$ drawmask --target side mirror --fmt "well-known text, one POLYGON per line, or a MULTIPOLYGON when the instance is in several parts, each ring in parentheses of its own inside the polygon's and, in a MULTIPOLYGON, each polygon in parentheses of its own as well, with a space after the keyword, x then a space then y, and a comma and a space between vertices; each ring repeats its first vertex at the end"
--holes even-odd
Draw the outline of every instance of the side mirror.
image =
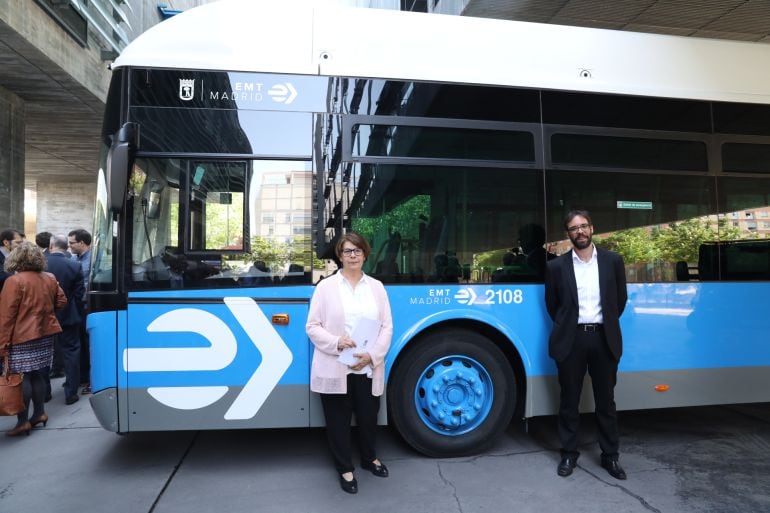
POLYGON ((109 209, 114 213, 122 213, 127 190, 128 176, 132 168, 138 144, 138 125, 134 123, 125 123, 115 136, 107 158, 107 182, 109 209))

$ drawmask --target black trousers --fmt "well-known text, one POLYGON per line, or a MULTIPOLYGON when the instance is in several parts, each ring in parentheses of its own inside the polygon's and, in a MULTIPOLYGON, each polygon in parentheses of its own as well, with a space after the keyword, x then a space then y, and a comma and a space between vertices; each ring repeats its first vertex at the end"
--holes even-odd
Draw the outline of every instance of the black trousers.
POLYGON ((352 463, 351 424, 352 414, 355 413, 358 427, 358 442, 361 461, 371 462, 377 459, 376 452, 376 440, 377 418, 380 402, 379 397, 372 395, 372 380, 365 375, 357 374, 347 374, 347 394, 320 394, 325 416, 327 438, 336 470, 341 474, 347 472, 352 472, 355 468, 352 463))
POLYGON ((558 430, 562 455, 578 456, 579 403, 586 369, 591 376, 599 443, 602 453, 602 459, 618 459, 619 441, 616 407, 614 397, 614 388, 616 384, 618 363, 611 354, 603 331, 589 332, 578 330, 572 350, 567 358, 561 362, 557 362, 559 383, 561 390, 558 424, 558 430))
POLYGON ((65 378, 64 390, 66 399, 77 395, 79 385, 81 380, 80 371, 80 338, 81 324, 76 324, 63 327, 63 331, 57 335, 57 341, 61 351, 63 359, 65 378))

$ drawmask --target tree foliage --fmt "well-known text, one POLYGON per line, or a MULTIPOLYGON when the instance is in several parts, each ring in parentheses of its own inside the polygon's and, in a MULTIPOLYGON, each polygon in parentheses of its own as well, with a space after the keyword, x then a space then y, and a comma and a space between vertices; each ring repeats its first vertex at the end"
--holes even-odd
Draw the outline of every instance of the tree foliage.
POLYGON ((596 244, 619 253, 623 256, 625 263, 631 263, 652 262, 658 260, 673 262, 683 261, 688 262, 697 262, 699 249, 702 244, 707 241, 740 239, 741 234, 740 229, 730 226, 726 219, 719 219, 716 224, 705 219, 692 218, 679 222, 670 223, 667 228, 634 228, 615 232, 605 237, 595 237, 596 244))
POLYGON ((370 217, 355 217, 352 222, 352 230, 362 235, 370 241, 374 241, 378 234, 399 232, 402 238, 406 240, 419 240, 419 224, 430 219, 430 195, 418 195, 410 198, 383 215, 370 217))

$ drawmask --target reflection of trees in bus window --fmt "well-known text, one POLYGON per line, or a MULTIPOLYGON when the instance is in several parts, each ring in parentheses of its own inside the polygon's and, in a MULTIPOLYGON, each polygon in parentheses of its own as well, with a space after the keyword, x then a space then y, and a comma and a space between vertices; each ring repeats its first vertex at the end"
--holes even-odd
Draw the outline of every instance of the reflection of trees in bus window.
POLYGON ((564 213, 570 208, 584 208, 592 212, 595 229, 594 240, 596 244, 620 253, 624 258, 629 281, 644 282, 731 279, 746 279, 750 276, 761 276, 763 271, 744 272, 741 278, 735 272, 730 279, 724 262, 731 254, 738 255, 750 266, 764 257, 748 259, 749 249, 756 251, 761 247, 717 243, 770 237, 770 230, 762 231, 755 221, 760 212, 770 210, 770 180, 764 177, 722 177, 640 174, 625 173, 621 174, 549 171, 548 175, 549 197, 549 229, 551 243, 564 253, 570 246, 561 226, 564 213))
MULTIPOLYGON (((350 218, 348 229, 359 231, 370 240, 373 249, 364 269, 387 282, 435 283, 490 282, 493 270, 501 264, 499 260, 487 263, 476 257, 488 252, 509 249, 517 238, 519 226, 534 221, 542 226, 542 172, 534 169, 488 168, 449 166, 363 165, 346 214, 350 218)), ((515 281, 537 281, 532 273, 522 274, 515 281)), ((333 212, 346 212, 339 206, 331 200, 329 206, 333 212)))
POLYGON ((567 211, 577 208, 589 210, 594 218, 594 243, 622 254, 625 261, 628 281, 633 282, 661 282, 676 281, 689 274, 689 268, 697 268, 699 247, 704 241, 716 238, 725 221, 717 218, 716 199, 714 178, 701 175, 548 171, 547 176, 549 221, 548 225, 549 241, 560 255, 571 247, 563 229, 563 218, 567 211))

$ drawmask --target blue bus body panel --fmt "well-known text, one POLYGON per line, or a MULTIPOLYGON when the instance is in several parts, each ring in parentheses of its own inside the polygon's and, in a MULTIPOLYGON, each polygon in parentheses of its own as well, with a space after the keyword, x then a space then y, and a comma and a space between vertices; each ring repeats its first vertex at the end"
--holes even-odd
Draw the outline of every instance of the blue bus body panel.
POLYGON ((624 340, 624 351, 620 364, 620 371, 638 371, 757 366, 770 366, 770 317, 768 313, 770 284, 760 282, 689 283, 633 284, 628 285, 629 301, 621 320, 624 340))
POLYGON ((90 345, 91 371, 91 388, 95 392, 109 388, 114 388, 118 383, 117 355, 116 348, 125 343, 124 337, 120 336, 117 324, 119 317, 125 317, 125 311, 116 312, 101 312, 89 314, 87 318, 87 330, 89 335, 90 345))
MULTIPOLYGON (((95 391, 117 386, 131 406, 131 429, 156 429, 286 426, 307 425, 310 414, 309 381, 312 348, 304 329, 312 286, 277 288, 147 292, 130 294, 128 312, 105 312, 89 315, 88 326, 92 342, 92 381, 95 391), (270 324, 273 314, 289 314, 289 325, 270 324), (253 411, 236 405, 247 402, 257 405, 253 411), (157 417, 175 417, 174 421, 157 421, 157 417)), ((684 283, 628 284, 629 301, 621 320, 625 350, 619 366, 622 373, 770 366, 769 318, 765 313, 770 285, 758 283, 684 283)), ((436 285, 423 286, 401 285, 387 287, 394 318, 394 336, 386 364, 388 376, 399 354, 425 329, 458 319, 489 325, 511 342, 521 357, 527 379, 555 380, 556 368, 547 351, 547 338, 552 324, 545 311, 543 285, 436 285)))

